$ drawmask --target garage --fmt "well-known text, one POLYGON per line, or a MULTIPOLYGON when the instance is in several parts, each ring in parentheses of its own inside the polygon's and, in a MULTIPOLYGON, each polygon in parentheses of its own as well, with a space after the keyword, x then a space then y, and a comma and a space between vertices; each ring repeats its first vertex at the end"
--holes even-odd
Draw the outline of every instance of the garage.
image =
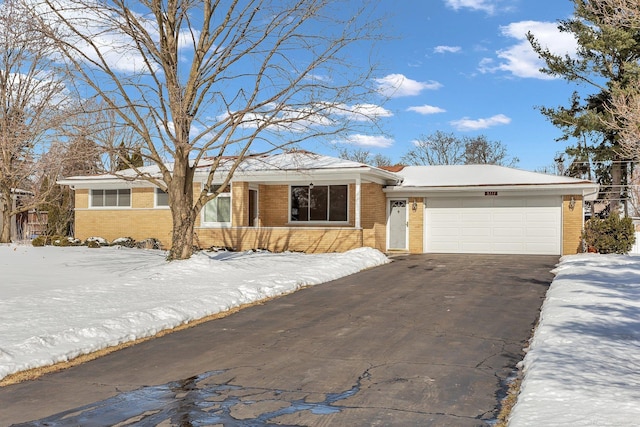
POLYGON ((401 182, 384 188, 387 199, 387 250, 391 252, 405 251, 411 253, 463 253, 564 255, 581 251, 581 235, 584 222, 584 202, 597 198, 599 186, 591 181, 563 176, 550 175, 493 165, 441 165, 437 166, 404 166, 395 173, 402 177, 401 182))
POLYGON ((542 197, 501 197, 485 196, 462 198, 425 198, 425 209, 424 246, 425 252, 442 253, 530 254, 561 255, 562 219, 562 200, 560 196, 542 197))

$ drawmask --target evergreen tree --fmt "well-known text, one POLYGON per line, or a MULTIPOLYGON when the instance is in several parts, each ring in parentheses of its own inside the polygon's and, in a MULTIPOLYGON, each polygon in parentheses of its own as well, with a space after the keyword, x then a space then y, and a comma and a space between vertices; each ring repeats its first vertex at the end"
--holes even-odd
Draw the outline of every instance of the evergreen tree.
POLYGON ((596 179, 607 186, 602 194, 610 203, 611 210, 618 211, 620 200, 624 199, 629 159, 623 156, 620 148, 621 140, 615 118, 612 114, 612 90, 623 87, 636 79, 635 65, 640 58, 640 29, 616 25, 607 18, 609 5, 605 2, 584 0, 574 0, 575 12, 571 19, 559 21, 559 31, 574 34, 579 45, 575 56, 553 54, 536 40, 535 35, 530 33, 528 38, 533 48, 547 65, 541 72, 595 89, 595 93, 583 99, 576 93, 572 96, 569 107, 548 108, 542 107, 540 111, 564 132, 560 140, 577 139, 580 143, 566 150, 574 160, 567 170, 572 174, 590 174, 593 164, 596 179), (601 3, 595 9, 593 3, 601 3))

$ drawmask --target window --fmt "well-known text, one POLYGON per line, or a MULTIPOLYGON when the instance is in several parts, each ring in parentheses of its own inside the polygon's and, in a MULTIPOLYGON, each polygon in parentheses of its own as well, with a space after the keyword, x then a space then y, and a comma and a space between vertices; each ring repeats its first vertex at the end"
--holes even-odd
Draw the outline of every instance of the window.
POLYGON ((168 207, 169 205, 169 200, 168 193, 159 188, 155 188, 155 206, 158 207, 168 207))
POLYGON ((131 189, 110 189, 108 190, 91 190, 91 207, 131 207, 131 189))
MULTIPOLYGON (((231 225, 231 196, 229 187, 227 187, 214 199, 206 203, 203 210, 203 222, 208 224, 231 225)), ((215 192, 220 186, 214 186, 210 192, 211 193, 215 192)))
POLYGON ((291 186, 291 210, 290 215, 291 221, 313 221, 346 222, 348 219, 347 209, 348 203, 348 185, 331 185, 329 186, 291 186))

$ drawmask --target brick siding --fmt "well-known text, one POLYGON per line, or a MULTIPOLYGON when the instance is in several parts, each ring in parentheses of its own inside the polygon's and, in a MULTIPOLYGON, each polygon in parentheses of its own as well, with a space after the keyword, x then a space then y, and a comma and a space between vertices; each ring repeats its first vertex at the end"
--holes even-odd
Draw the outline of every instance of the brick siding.
POLYGON ((562 217, 562 255, 576 254, 577 253, 582 252, 581 236, 583 228, 583 201, 582 196, 576 195, 573 196, 569 195, 567 196, 563 196, 562 217), (571 210, 570 205, 572 196, 575 201, 575 206, 571 210))

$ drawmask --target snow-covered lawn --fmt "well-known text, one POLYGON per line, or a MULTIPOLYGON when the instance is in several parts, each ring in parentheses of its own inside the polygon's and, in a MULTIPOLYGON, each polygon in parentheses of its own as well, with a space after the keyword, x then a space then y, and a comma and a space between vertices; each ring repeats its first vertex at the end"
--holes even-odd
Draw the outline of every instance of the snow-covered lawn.
POLYGON ((640 426, 640 256, 594 255, 576 255, 563 258, 555 271, 556 276, 548 292, 542 309, 540 322, 523 363, 524 376, 519 397, 510 417, 509 427, 570 426, 617 426, 640 426))
POLYGON ((16 372, 66 361, 80 355, 154 334, 206 316, 331 280, 389 262, 385 255, 371 248, 361 248, 346 253, 309 255, 297 253, 276 254, 265 252, 232 253, 228 252, 200 252, 187 261, 165 262, 166 252, 112 247, 93 249, 82 247, 35 247, 23 245, 0 245, 0 379, 16 372))

